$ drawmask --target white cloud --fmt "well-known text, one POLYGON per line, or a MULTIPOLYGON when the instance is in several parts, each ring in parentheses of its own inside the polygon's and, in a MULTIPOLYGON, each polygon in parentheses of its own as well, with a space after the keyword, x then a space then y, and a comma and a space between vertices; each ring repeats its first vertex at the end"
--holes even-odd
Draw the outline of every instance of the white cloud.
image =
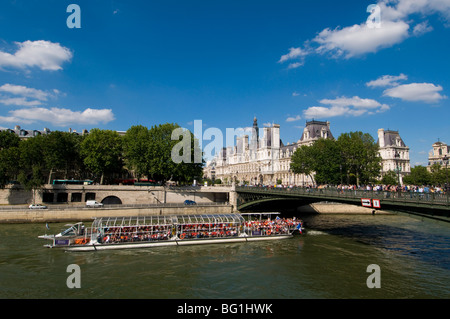
POLYGON ((447 0, 399 0, 395 1, 389 0, 380 0, 378 4, 382 13, 382 18, 390 20, 403 19, 407 18, 411 14, 419 13, 424 16, 433 14, 438 13, 443 17, 448 20, 450 19, 450 2, 447 0), (390 5, 394 2, 395 6, 390 5))
POLYGON ((283 62, 295 58, 300 59, 299 63, 287 68, 294 68, 303 65, 306 57, 311 54, 328 54, 334 58, 351 58, 377 52, 382 49, 394 46, 413 36, 420 36, 434 29, 429 25, 427 20, 423 21, 414 21, 420 19, 424 20, 428 16, 436 13, 443 17, 446 21, 446 26, 450 26, 450 0, 379 0, 377 3, 380 8, 381 16, 380 27, 369 27, 365 20, 351 26, 323 29, 315 38, 304 42, 304 48, 300 47, 289 49, 289 53, 284 55, 280 58, 279 62, 283 62))
POLYGON ((294 117, 288 117, 286 120, 286 122, 292 122, 297 121, 301 119, 300 115, 298 115, 294 117))
POLYGON ((381 104, 375 100, 371 99, 363 99, 357 96, 356 96, 349 98, 345 97, 341 97, 334 99, 324 99, 319 102, 323 104, 328 104, 336 106, 351 106, 359 108, 377 108, 381 106, 381 104))
MULTIPOLYGON (((17 123, 21 121, 21 120, 15 117, 10 116, 8 117, 0 116, 0 122, 3 123, 17 123)), ((31 122, 27 121, 26 120, 26 124, 28 124, 31 122)), ((24 121, 21 122, 25 123, 24 121)))
POLYGON ((32 100, 30 101, 23 97, 12 98, 8 97, 1 97, 0 95, 0 103, 6 105, 26 106, 37 106, 42 104, 42 102, 38 100, 32 100))
POLYGON ((300 48, 290 48, 289 51, 289 53, 282 56, 278 62, 281 63, 286 61, 292 59, 303 57, 307 55, 308 53, 307 51, 300 48))
POLYGON ((382 48, 389 47, 401 42, 408 36, 409 25, 402 21, 395 22, 389 21, 384 21, 380 28, 370 28, 364 23, 360 25, 355 25, 341 29, 337 28, 333 30, 324 29, 312 40, 320 45, 315 51, 321 54, 332 53, 334 57, 340 57, 344 55, 345 58, 349 58, 362 55, 368 53, 372 53, 376 52, 382 48))
POLYGON ((320 104, 330 105, 330 107, 320 106, 316 106, 310 107, 303 112, 304 117, 309 118, 326 118, 340 116, 360 116, 366 113, 369 114, 373 114, 383 112, 391 108, 386 104, 382 104, 372 99, 363 99, 357 96, 349 98, 345 97, 339 97, 335 99, 321 99, 320 104))
POLYGON ((294 62, 296 63, 291 63, 288 65, 288 69, 294 69, 299 67, 303 65, 305 63, 301 62, 294 62))
POLYGON ((7 95, 0 95, 0 104, 8 105, 25 106, 36 106, 41 105, 49 99, 47 98, 55 98, 63 93, 56 89, 54 89, 50 92, 24 86, 6 83, 0 87, 0 93, 2 92, 7 95))
POLYGON ((433 27, 428 24, 428 21, 424 21, 424 22, 418 24, 414 27, 413 31, 413 35, 416 36, 420 36, 433 30, 433 27))
POLYGON ((67 109, 53 107, 49 109, 45 108, 31 108, 15 110, 8 112, 19 121, 23 121, 34 122, 39 121, 48 122, 58 126, 64 126, 70 124, 88 124, 93 125, 101 123, 105 124, 114 120, 115 119, 111 109, 94 109, 88 108, 83 111, 74 111, 67 109))
POLYGON ((61 65, 65 62, 71 61, 73 54, 68 48, 62 46, 58 43, 54 43, 44 40, 32 41, 28 41, 22 42, 14 42, 20 48, 13 54, 11 54, 6 52, 0 51, 0 67, 10 67, 23 69, 27 68, 36 67, 42 70, 48 70, 53 71, 62 69, 61 65))
POLYGON ((366 83, 366 86, 371 87, 380 87, 391 86, 395 86, 399 85, 398 80, 407 80, 407 76, 405 74, 401 73, 401 74, 397 76, 387 75, 382 76, 375 80, 366 83))
MULTIPOLYGON (((9 84, 8 83, 1 86, 0 87, 0 92, 4 92, 25 97, 33 98, 42 101, 46 101, 49 95, 49 93, 44 91, 32 88, 29 88, 24 86, 9 84)), ((60 93, 57 89, 55 93, 60 93)))
POLYGON ((337 106, 333 106, 329 108, 328 107, 318 106, 312 106, 305 110, 303 114, 305 118, 326 118, 345 115, 349 112, 349 108, 347 107, 337 106))
POLYGON ((447 98, 447 97, 438 93, 443 90, 442 86, 429 83, 409 83, 411 84, 406 84, 387 89, 383 93, 383 95, 398 98, 408 101, 418 101, 428 103, 434 103, 438 102, 443 99, 447 98))

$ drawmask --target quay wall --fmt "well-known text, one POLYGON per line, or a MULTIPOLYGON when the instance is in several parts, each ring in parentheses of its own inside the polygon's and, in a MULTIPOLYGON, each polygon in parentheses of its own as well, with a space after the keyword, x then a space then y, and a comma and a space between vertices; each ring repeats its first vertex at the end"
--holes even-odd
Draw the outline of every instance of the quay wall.
MULTIPOLYGON (((299 211, 305 213, 333 214, 372 214, 373 208, 369 208, 350 204, 346 204, 330 202, 319 202, 315 203, 301 207, 299 211)), ((380 210, 376 210, 375 214, 393 214, 386 211, 380 210)))
POLYGON ((233 213, 233 206, 229 205, 213 205, 203 206, 199 205, 198 206, 172 207, 131 208, 96 208, 53 210, 27 210, 29 209, 10 211, 0 211, 0 223, 28 223, 32 222, 41 223, 48 222, 83 221, 87 221, 91 220, 95 217, 113 217, 136 216, 165 215, 178 215, 219 214, 228 214, 233 213))
MULTIPOLYGON (((35 192, 35 202, 40 203, 49 204, 66 203, 70 205, 78 205, 89 200, 94 200, 108 204, 122 204, 126 205, 147 204, 176 203, 181 203, 187 200, 193 200, 198 203, 227 202, 234 199, 230 197, 231 187, 218 187, 174 188, 158 186, 107 185, 45 185, 39 190, 35 192)), ((24 190, 23 188, 17 185, 12 185, 0 190, 0 205, 18 205, 31 204, 33 201, 33 192, 24 190)))

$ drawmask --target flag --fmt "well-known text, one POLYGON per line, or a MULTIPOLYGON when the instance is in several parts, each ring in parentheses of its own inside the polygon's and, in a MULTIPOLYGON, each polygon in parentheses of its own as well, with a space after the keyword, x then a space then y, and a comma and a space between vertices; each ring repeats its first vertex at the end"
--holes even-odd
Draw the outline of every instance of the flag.
POLYGON ((296 230, 297 228, 302 235, 302 223, 300 223, 296 226, 296 230))

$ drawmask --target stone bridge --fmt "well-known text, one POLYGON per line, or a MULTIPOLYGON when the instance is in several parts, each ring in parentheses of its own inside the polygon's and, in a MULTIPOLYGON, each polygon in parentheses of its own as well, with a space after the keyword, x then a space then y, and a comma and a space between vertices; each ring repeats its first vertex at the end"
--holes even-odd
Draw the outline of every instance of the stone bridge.
POLYGON ((449 194, 404 192, 398 192, 355 190, 343 190, 335 188, 279 188, 257 187, 236 187, 237 198, 236 205, 238 210, 258 210, 258 206, 267 206, 273 202, 281 202, 288 201, 293 202, 298 206, 311 204, 317 202, 332 202, 350 204, 368 207, 374 209, 381 209, 385 211, 401 212, 431 216, 443 216, 447 222, 450 216, 450 199, 449 194))

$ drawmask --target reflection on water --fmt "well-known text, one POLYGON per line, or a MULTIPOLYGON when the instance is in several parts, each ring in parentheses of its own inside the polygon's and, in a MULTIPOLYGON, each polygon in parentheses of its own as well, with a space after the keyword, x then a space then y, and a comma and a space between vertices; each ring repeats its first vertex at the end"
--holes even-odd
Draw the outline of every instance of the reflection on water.
MULTIPOLYGON (((43 248, 44 242, 36 237, 48 231, 43 224, 0 225, 0 283, 0 298, 175 298, 179 299, 194 298, 378 298, 448 298, 450 280, 449 225, 423 221, 401 216, 375 216, 321 215, 305 217, 307 233, 289 240, 230 244, 89 252, 65 252, 61 250, 43 248), (67 267, 72 263, 81 267, 81 289, 70 289, 66 287, 67 267), (366 271, 369 264, 378 264, 381 269, 381 289, 367 289, 366 280, 369 275, 366 271)), ((52 232, 59 232, 64 224, 51 224, 52 232)))

